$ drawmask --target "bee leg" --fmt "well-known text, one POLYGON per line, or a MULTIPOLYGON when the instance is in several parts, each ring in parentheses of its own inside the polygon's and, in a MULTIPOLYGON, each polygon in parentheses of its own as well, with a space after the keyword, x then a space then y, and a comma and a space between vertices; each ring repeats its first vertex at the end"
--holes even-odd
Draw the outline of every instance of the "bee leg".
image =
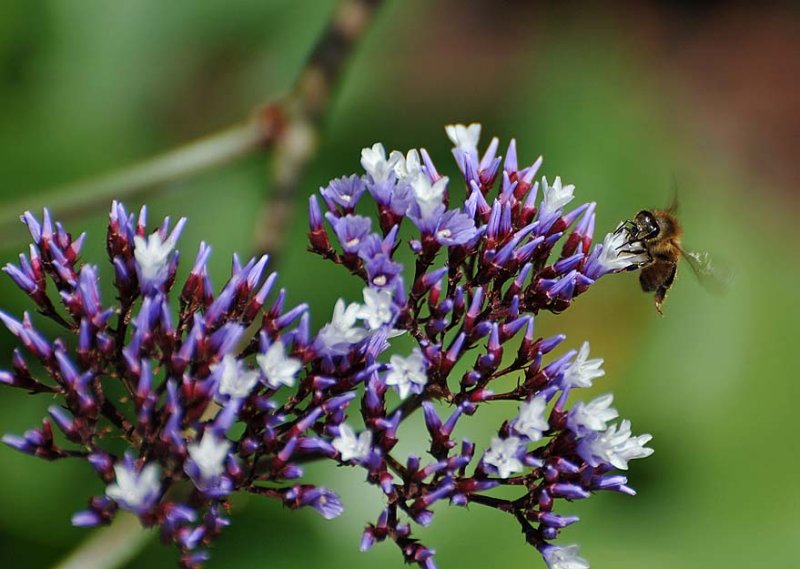
POLYGON ((631 220, 626 220, 621 223, 619 227, 615 230, 614 235, 617 235, 625 231, 629 232, 636 227, 635 223, 631 220))
POLYGON ((674 283, 677 272, 677 263, 673 263, 671 269, 666 278, 658 287, 655 294, 655 305, 659 314, 663 316, 662 305, 665 300, 667 293, 674 283))

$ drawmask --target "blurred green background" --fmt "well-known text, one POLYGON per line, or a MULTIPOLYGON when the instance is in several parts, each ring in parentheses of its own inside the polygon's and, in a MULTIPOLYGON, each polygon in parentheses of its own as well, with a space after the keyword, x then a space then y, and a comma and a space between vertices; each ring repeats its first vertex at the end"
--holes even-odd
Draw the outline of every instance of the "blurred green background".
MULTIPOLYGON (((576 184, 579 201, 598 201, 598 234, 640 209, 668 203, 673 179, 678 180, 687 247, 709 250, 737 273, 733 288, 723 298, 708 295, 684 268, 660 318, 632 274, 603 280, 562 316, 539 316, 536 330, 544 336, 564 330, 571 348, 587 338, 608 372, 595 391, 613 390, 621 414, 632 419, 635 432, 653 432, 655 455, 632 465, 630 479, 640 496, 600 495, 584 503, 561 505, 560 512, 581 514, 582 522, 562 534, 561 543, 578 543, 594 568, 747 568, 799 566, 800 502, 796 359, 800 266, 796 252, 800 143, 800 18, 792 6, 670 2, 565 3, 394 0, 387 3, 354 58, 332 108, 318 154, 307 171, 278 267, 292 302, 310 301, 316 326, 325 321, 337 296, 359 297, 358 282, 305 252, 305 199, 330 178, 357 171, 360 148, 380 140, 389 148, 427 147, 443 170, 453 173, 444 123, 481 121, 485 136, 517 137, 521 160, 545 156, 543 173, 576 184)), ((0 13, 0 205, 54 186, 113 170, 246 117, 254 106, 288 89, 335 4, 334 0, 53 1, 3 0, 0 13)), ((232 526, 217 543, 209 568, 401 567, 402 559, 391 543, 358 553, 360 529, 378 515, 379 498, 355 470, 323 468, 314 474, 343 495, 347 513, 337 522, 326 522, 312 511, 289 512, 264 499, 238 498, 232 526)), ((69 517, 102 487, 83 463, 47 464, 4 448, 0 450, 0 564, 4 569, 49 567, 89 534, 69 526, 69 517)), ((186 264, 202 238, 212 244, 215 283, 222 283, 233 251, 249 252, 258 202, 269 189, 268 160, 257 154, 215 171, 157 188, 148 200, 152 220, 167 214, 191 220, 180 242, 186 264)), ((525 545, 513 519, 476 506, 471 509, 439 508, 433 527, 417 533, 436 551, 440 567, 544 567, 538 555, 525 545)), ((0 394, 0 431, 19 433, 39 422, 50 402, 4 389, 0 394)), ((72 232, 89 231, 88 261, 103 264, 104 211, 71 217, 72 232)), ((173 568, 176 552, 153 541, 128 567, 173 568)), ((511 407, 477 416, 469 430, 487 439, 511 407)), ((19 315, 29 305, 5 278, 0 286, 3 309, 19 315)), ((3 261, 14 259, 26 229, 19 225, 20 241, 1 244, 3 261)), ((6 363, 14 341, 2 331, 0 349, 6 363)))

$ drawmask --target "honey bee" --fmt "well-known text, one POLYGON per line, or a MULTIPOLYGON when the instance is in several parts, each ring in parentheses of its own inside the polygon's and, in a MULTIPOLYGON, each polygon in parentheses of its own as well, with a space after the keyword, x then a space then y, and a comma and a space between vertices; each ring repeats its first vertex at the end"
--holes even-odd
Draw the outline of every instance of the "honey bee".
POLYGON ((647 293, 654 292, 655 307, 659 313, 663 315, 662 307, 668 292, 675 282, 680 257, 685 259, 698 279, 707 289, 718 292, 724 289, 726 279, 711 263, 708 254, 688 251, 684 249, 681 242, 683 231, 677 216, 677 200, 667 210, 655 209, 639 211, 632 220, 625 220, 616 231, 627 231, 628 240, 619 248, 625 252, 644 255, 645 259, 636 265, 632 265, 631 270, 640 269, 639 279, 642 290, 647 293))

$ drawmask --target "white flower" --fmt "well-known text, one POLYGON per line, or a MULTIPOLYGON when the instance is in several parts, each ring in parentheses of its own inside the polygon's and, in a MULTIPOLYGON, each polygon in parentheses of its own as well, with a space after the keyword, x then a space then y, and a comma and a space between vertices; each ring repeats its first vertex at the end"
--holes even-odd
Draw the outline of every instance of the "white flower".
POLYGON ((266 377, 267 384, 274 389, 282 385, 293 387, 296 374, 302 367, 302 363, 299 359, 286 356, 284 346, 281 340, 277 338, 264 354, 257 354, 256 361, 266 377))
POLYGON ((321 329, 318 335, 318 340, 327 351, 334 355, 343 355, 347 353, 352 345, 361 341, 368 335, 368 331, 362 327, 356 325, 362 307, 356 303, 346 305, 343 299, 339 299, 335 305, 332 320, 321 329))
POLYGON ((406 181, 412 180, 418 175, 422 173, 422 165, 419 152, 415 149, 410 149, 405 157, 400 151, 392 151, 390 155, 389 161, 394 163, 393 168, 399 180, 406 181))
POLYGON ((392 170, 397 160, 396 156, 392 156, 387 161, 385 147, 380 143, 376 143, 370 148, 363 148, 361 154, 361 164, 364 169, 373 179, 377 183, 385 181, 392 170))
POLYGON ((217 478, 225 472, 225 462, 231 443, 226 439, 218 439, 211 431, 206 431, 199 442, 194 442, 188 446, 188 454, 192 461, 196 466, 202 479, 208 480, 217 478))
POLYGON ((371 449, 372 437, 371 431, 366 430, 357 436, 352 428, 344 422, 339 427, 339 436, 334 439, 332 443, 334 448, 341 454, 341 461, 346 462, 353 460, 358 461, 362 460, 368 457, 371 449))
POLYGON ((446 177, 439 178, 436 182, 432 183, 430 179, 426 174, 419 172, 410 182, 415 199, 420 208, 421 218, 428 218, 438 207, 444 203, 444 195, 449 179, 446 177))
POLYGON ((578 441, 577 453, 591 466, 598 466, 604 463, 610 464, 619 469, 628 470, 628 461, 639 458, 644 458, 652 454, 654 450, 644 446, 653 438, 651 434, 643 434, 635 437, 631 436, 630 421, 624 420, 619 424, 613 425, 603 432, 593 432, 578 441))
POLYGON ((601 367, 603 363, 603 358, 597 358, 588 360, 589 350, 590 347, 588 342, 584 342, 574 360, 563 372, 562 387, 568 386, 586 388, 591 387, 593 379, 604 376, 605 372, 601 367))
POLYGON ((571 184, 562 187, 561 177, 557 176, 552 186, 549 186, 546 177, 542 179, 543 195, 543 200, 541 206, 542 215, 550 214, 560 210, 571 201, 574 197, 575 186, 571 184))
POLYGON ((587 561, 579 556, 579 547, 575 545, 567 546, 550 546, 545 548, 542 553, 549 569, 589 569, 590 565, 587 561))
POLYGON ((569 413, 567 420, 567 427, 580 437, 593 431, 604 431, 607 427, 608 422, 618 417, 618 411, 611 406, 613 399, 613 395, 607 394, 597 398, 586 404, 579 402, 575 404, 569 413))
POLYGON ((390 369, 386 376, 386 384, 397 388, 400 398, 404 399, 408 396, 410 392, 419 393, 422 391, 422 387, 427 383, 427 377, 424 357, 419 349, 415 349, 410 356, 405 358, 401 356, 395 355, 391 356, 390 361, 390 369))
POLYGON ((364 305, 360 306, 358 317, 366 321, 371 330, 375 330, 392 321, 394 316, 393 305, 393 296, 390 291, 383 289, 376 289, 366 286, 363 290, 364 305))
POLYGON ((138 235, 134 235, 134 255, 141 280, 145 282, 161 282, 167 277, 169 258, 177 242, 177 232, 173 231, 169 237, 163 241, 159 232, 152 233, 146 239, 138 235))
POLYGON ((638 242, 630 244, 626 244, 630 237, 628 231, 620 231, 618 227, 618 230, 605 236, 597 262, 602 268, 604 273, 623 270, 632 265, 638 265, 646 261, 648 257, 646 253, 636 253, 624 252, 629 249, 636 250, 641 246, 638 242))
POLYGON ((512 436, 506 439, 502 439, 497 437, 492 437, 491 447, 484 455, 483 462, 496 468, 500 477, 504 479, 508 478, 513 472, 519 472, 523 470, 523 464, 518 456, 524 446, 520 438, 512 436))
POLYGON ((531 441, 536 441, 542 438, 543 432, 549 429, 549 424, 545 416, 545 411, 547 403, 545 398, 541 396, 537 396, 520 406, 519 414, 513 423, 513 430, 526 437, 531 441))
POLYGON ((258 379, 258 372, 253 370, 246 370, 242 368, 241 362, 233 355, 227 354, 220 363, 211 366, 211 371, 219 374, 219 382, 218 393, 222 395, 227 395, 236 399, 240 399, 248 396, 258 379))
POLYGON ((135 512, 147 509, 155 502, 160 492, 160 470, 158 464, 154 463, 146 464, 138 473, 132 463, 121 461, 115 464, 114 469, 116 479, 115 483, 108 485, 106 489, 106 495, 113 500, 122 508, 131 512, 135 512))
POLYGON ((473 123, 468 126, 462 124, 446 125, 445 128, 446 134, 456 147, 466 152, 472 153, 477 156, 477 148, 481 130, 481 124, 477 123, 473 123))

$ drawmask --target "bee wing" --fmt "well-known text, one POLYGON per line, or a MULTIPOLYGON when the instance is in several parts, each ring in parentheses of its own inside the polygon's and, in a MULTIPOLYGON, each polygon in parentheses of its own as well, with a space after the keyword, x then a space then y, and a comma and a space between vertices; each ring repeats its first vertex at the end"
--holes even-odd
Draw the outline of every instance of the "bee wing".
POLYGON ((709 291, 718 294, 725 293, 730 286, 733 279, 732 271, 718 267, 716 264, 713 264, 709 254, 705 252, 689 251, 681 249, 681 253, 683 257, 688 263, 700 283, 709 291))

